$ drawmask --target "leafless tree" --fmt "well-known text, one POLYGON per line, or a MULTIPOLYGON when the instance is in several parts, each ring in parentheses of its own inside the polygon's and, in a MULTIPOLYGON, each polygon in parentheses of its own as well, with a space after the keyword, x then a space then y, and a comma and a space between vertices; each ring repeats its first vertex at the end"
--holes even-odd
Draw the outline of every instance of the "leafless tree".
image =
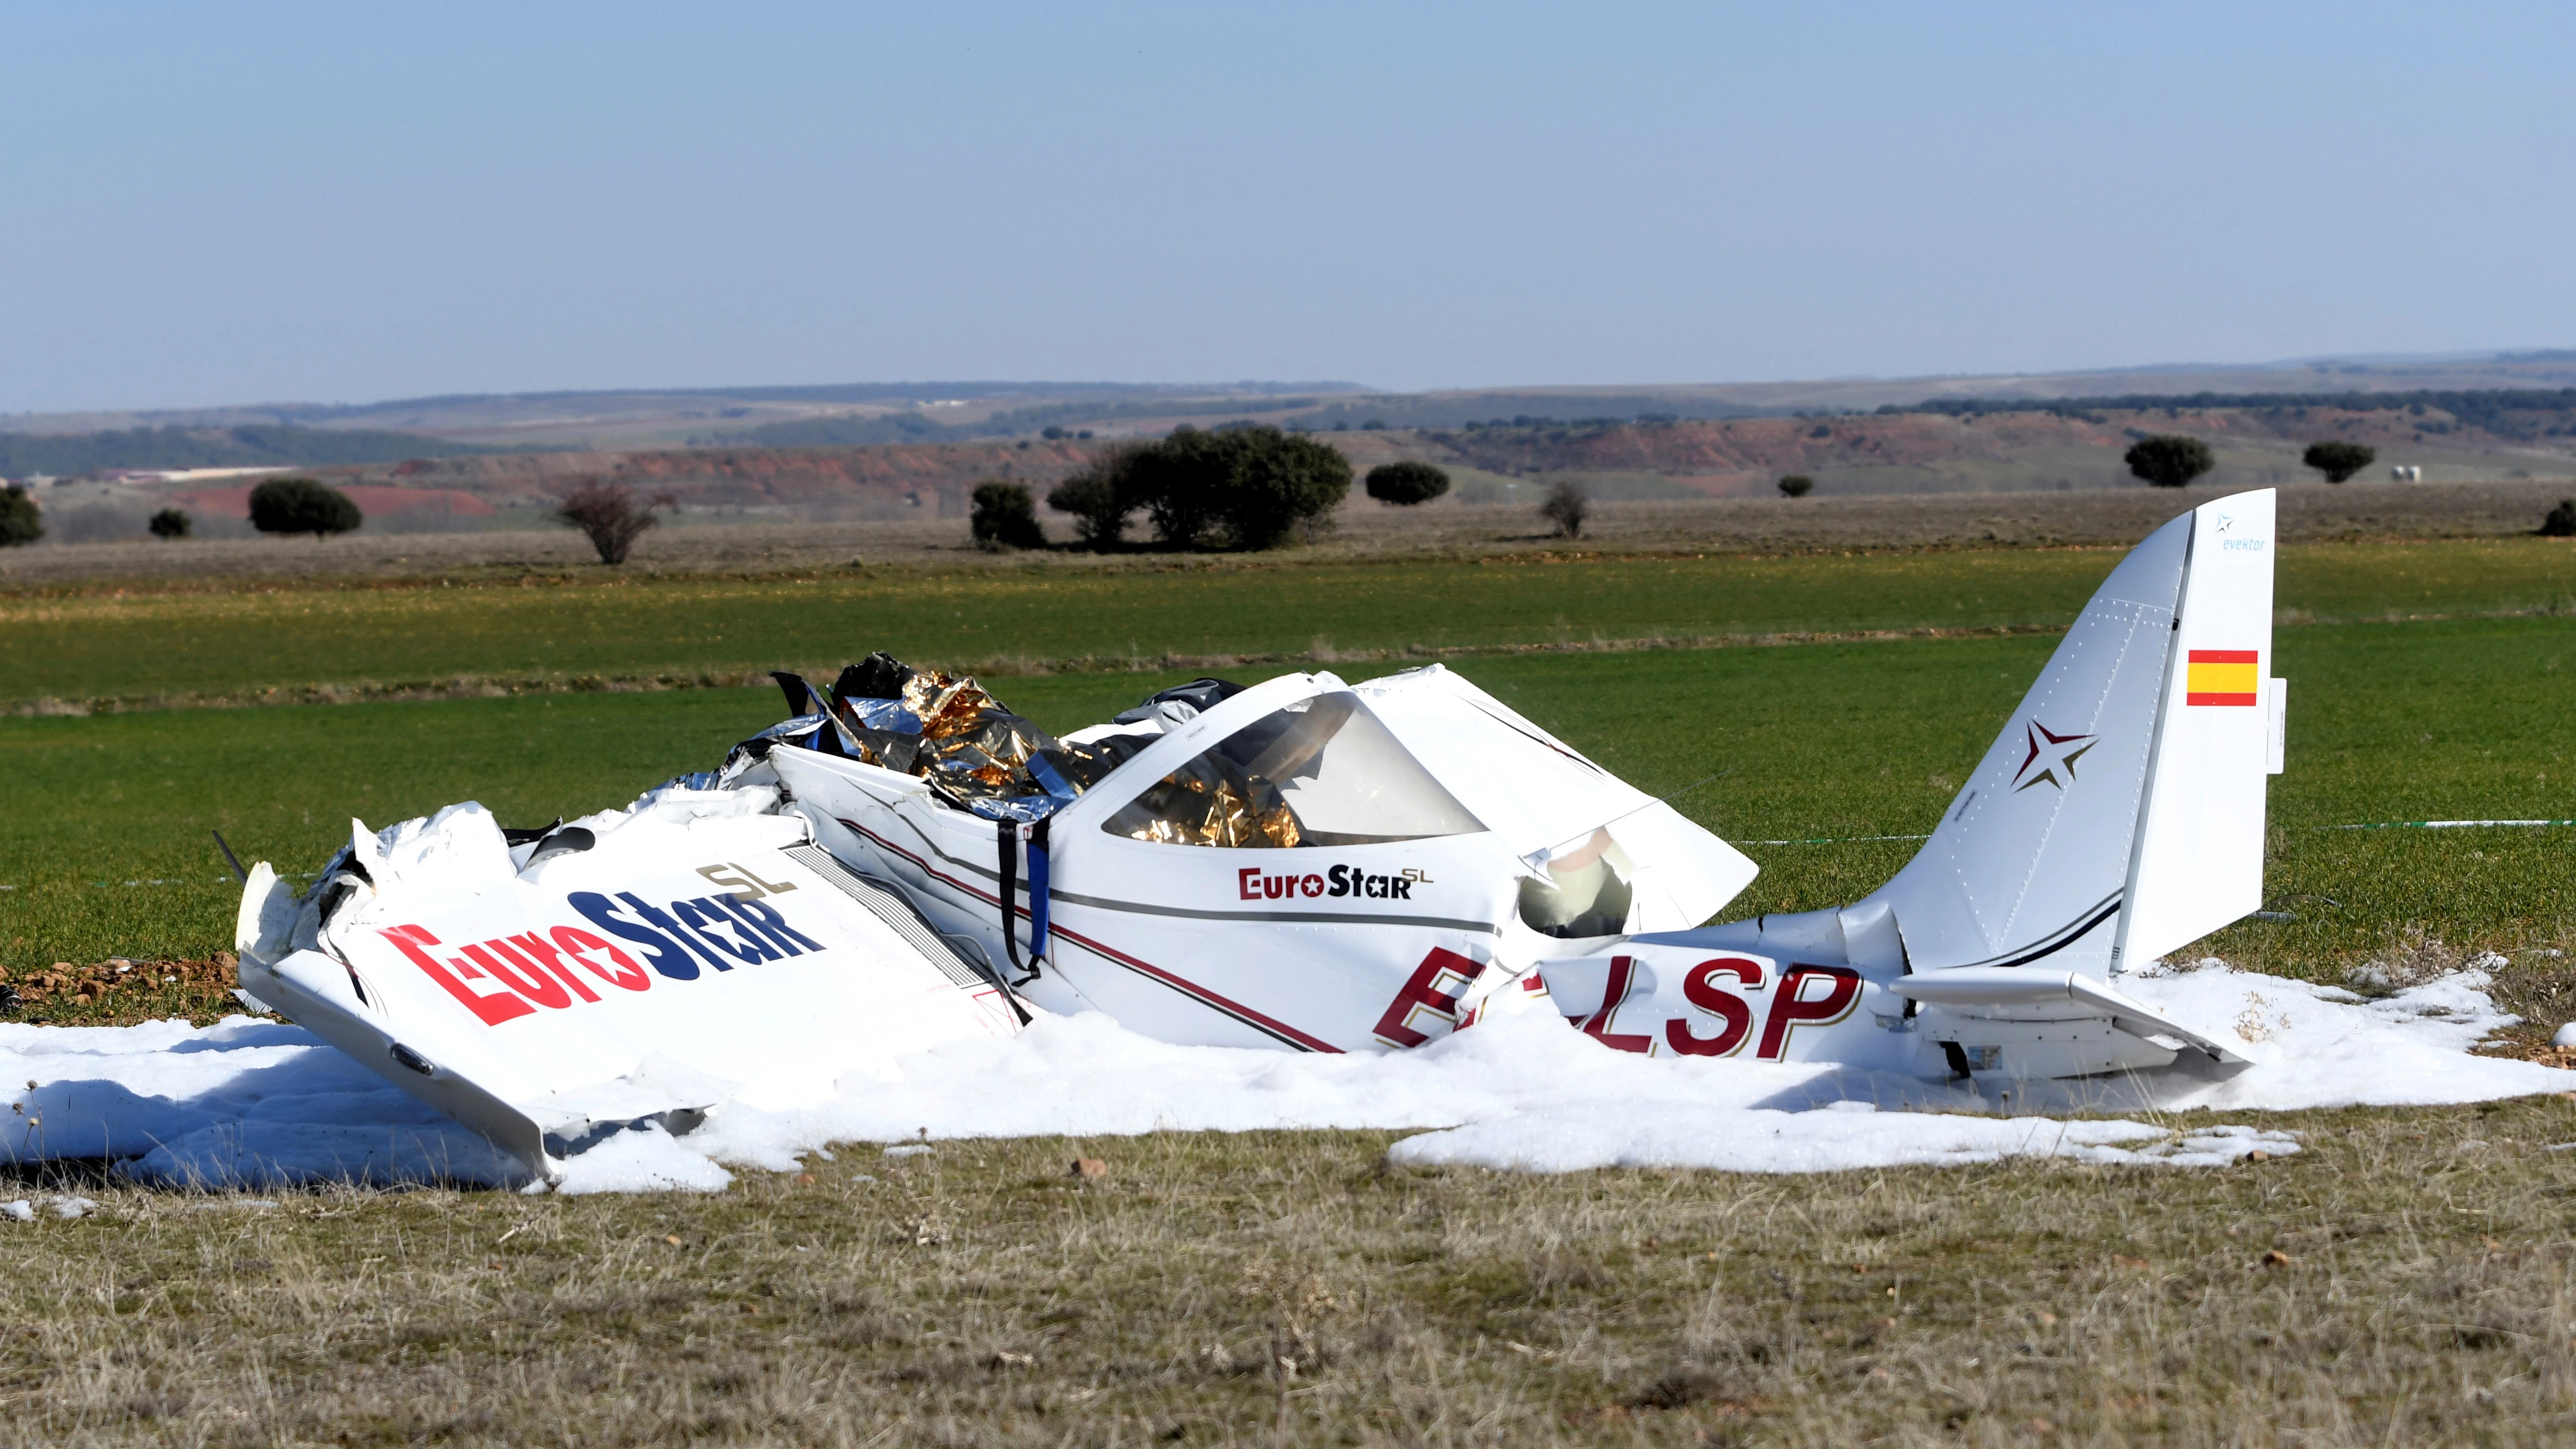
POLYGON ((1538 507, 1542 518, 1554 525, 1560 536, 1577 539, 1588 516, 1591 500, 1585 489, 1571 482, 1561 482, 1556 485, 1547 500, 1538 507))
POLYGON ((595 480, 581 484, 563 497, 555 515, 559 521, 582 532, 594 546, 603 565, 621 565, 639 536, 659 523, 656 510, 677 508, 677 499, 666 491, 639 507, 632 489, 595 480))

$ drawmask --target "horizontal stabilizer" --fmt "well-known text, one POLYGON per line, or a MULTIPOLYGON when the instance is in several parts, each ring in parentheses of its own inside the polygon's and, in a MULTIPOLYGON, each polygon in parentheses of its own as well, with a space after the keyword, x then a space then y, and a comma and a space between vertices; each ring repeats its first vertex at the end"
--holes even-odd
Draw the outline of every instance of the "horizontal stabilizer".
POLYGON ((1957 969, 1907 976, 1890 983, 1887 989, 1917 1002, 1988 1016, 2006 1015, 2016 1009, 2047 1012, 2050 1019, 2065 1019, 2070 1013, 2108 1020, 2116 1028, 2184 1055, 2199 1054, 2203 1069, 2229 1075, 2251 1063, 2222 1044, 2085 975, 2073 972, 1992 967, 1957 969))

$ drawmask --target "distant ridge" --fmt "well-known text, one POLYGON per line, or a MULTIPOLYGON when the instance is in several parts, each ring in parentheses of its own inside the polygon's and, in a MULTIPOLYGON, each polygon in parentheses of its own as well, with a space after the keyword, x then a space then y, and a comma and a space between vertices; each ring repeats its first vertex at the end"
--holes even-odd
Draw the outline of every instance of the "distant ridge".
POLYGON ((325 467, 399 461, 415 458, 489 454, 514 450, 443 441, 413 433, 369 430, 326 430, 286 425, 249 425, 223 429, 193 429, 174 426, 66 434, 0 433, 0 477, 74 476, 112 470, 166 470, 229 467, 325 467))
MULTIPOLYGON (((2365 393, 2464 415, 2517 407, 2500 399, 2478 404, 2470 394, 2535 394, 2576 386, 2576 348, 2437 354, 2352 354, 2252 364, 2175 363, 2034 373, 1667 384, 1515 385, 1394 392, 1346 381, 1161 382, 937 380, 445 394, 356 403, 287 403, 177 410, 0 416, 0 437, 90 435, 97 467, 315 465, 435 456, 479 449, 626 452, 697 448, 815 448, 966 443, 983 440, 1158 435, 1182 424, 1266 423, 1325 431, 1448 429, 1567 420, 1577 424, 1848 415, 1918 409, 1969 413, 2041 406, 2094 412, 2170 406, 2337 406, 2365 393), (335 443, 278 429, 337 434, 335 443)), ((0 469, 45 471, 72 455, 17 452, 0 469)))
POLYGON ((985 399, 1036 396, 1152 397, 1275 396, 1296 393, 1365 393, 1373 390, 1358 383, 1327 381, 1290 383, 1253 380, 1225 383, 1165 383, 988 381, 933 381, 680 388, 573 389, 510 393, 456 393, 348 404, 262 404, 257 410, 303 421, 337 420, 386 413, 490 403, 555 403, 660 398, 731 400, 747 402, 853 403, 926 401, 955 398, 985 399))

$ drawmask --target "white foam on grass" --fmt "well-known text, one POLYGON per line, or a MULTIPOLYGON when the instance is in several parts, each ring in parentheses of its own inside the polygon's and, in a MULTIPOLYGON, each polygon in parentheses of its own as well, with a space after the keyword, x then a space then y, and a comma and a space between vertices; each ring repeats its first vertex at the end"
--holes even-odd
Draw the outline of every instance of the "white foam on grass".
POLYGON ((1394 1162, 1415 1165, 1468 1165, 1541 1172, 1563 1172, 1607 1167, 1702 1168, 1761 1173, 1817 1172, 1910 1165, 1949 1165, 2049 1157, 2118 1165, 2222 1166, 2260 1150, 2276 1157, 2300 1151, 2295 1134, 2234 1125, 2178 1131, 2133 1121, 1993 1117, 1908 1111, 1883 1112, 1859 1103, 1860 1113, 1836 1114, 1821 1132, 1816 1119, 1835 1109, 1800 1112, 1754 1109, 1658 1113, 1642 1119, 1616 1103, 1587 1103, 1406 1138, 1389 1151, 1394 1162))
MULTIPOLYGON (((1394 1148, 1397 1160, 1557 1172, 1621 1165, 1788 1173, 2045 1156, 2075 1161, 2193 1166, 2296 1151, 2294 1136, 2245 1126, 2170 1128, 2152 1121, 2164 1109, 2244 1111, 2468 1102, 2576 1088, 2576 1073, 2469 1053, 2512 1019, 2494 1006, 2485 976, 2467 971, 2371 1001, 2334 988, 2215 968, 2128 977, 2122 990, 2241 1051, 2254 1065, 2223 1083, 2169 1073, 2090 1082, 1974 1086, 1828 1065, 1643 1057, 1609 1050, 1548 1013, 1499 1017, 1415 1052, 1342 1057, 1171 1045, 1129 1033, 1104 1016, 1044 1017, 1017 1039, 970 1039, 897 1059, 888 1074, 846 1078, 831 1094, 787 1108, 722 1104, 697 1133, 675 1140, 656 1127, 614 1134, 569 1163, 562 1191, 721 1191, 732 1180, 724 1165, 793 1172, 800 1157, 835 1142, 919 1143, 949 1138, 1308 1128, 1426 1129, 1394 1148), (2074 1111, 2118 1114, 2104 1120, 2041 1115, 2074 1111)), ((298 1028, 239 1017, 202 1029, 171 1021, 117 1029, 0 1025, 0 1083, 33 1082, 0 1112, 0 1161, 107 1156, 138 1182, 202 1189, 258 1189, 314 1183, 506 1183, 510 1172, 484 1142, 298 1028)))
MULTIPOLYGON (((88 1198, 69 1195, 52 1195, 44 1199, 44 1205, 60 1220, 76 1220, 98 1209, 99 1203, 88 1198)), ((26 1198, 0 1203, 0 1216, 15 1222, 33 1222, 38 1215, 36 1204, 26 1198)))
POLYGON ((705 1155, 677 1141, 658 1123, 648 1123, 616 1133, 569 1160, 556 1191, 572 1195, 671 1191, 721 1192, 731 1185, 732 1174, 705 1155))
POLYGON ((2529 1062, 2472 1056, 2470 1050, 2521 1019, 2498 1008, 2489 993, 2493 980, 2482 970, 2463 970, 2371 1000, 2337 988, 2230 970, 2214 960, 2195 968, 2159 970, 2123 980, 2122 991, 2226 1042, 2255 1065, 2223 1083, 2167 1074, 2151 1098, 2158 1107, 2287 1110, 2362 1105, 2411 1105, 2478 1101, 2576 1088, 2576 1073, 2529 1062))

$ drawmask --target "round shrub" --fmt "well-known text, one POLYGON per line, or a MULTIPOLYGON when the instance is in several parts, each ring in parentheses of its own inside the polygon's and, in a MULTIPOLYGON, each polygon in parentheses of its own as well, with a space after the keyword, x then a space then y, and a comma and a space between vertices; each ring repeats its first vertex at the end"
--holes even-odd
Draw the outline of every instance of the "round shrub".
POLYGON ((995 478, 978 484, 973 493, 969 528, 975 541, 986 548, 1040 549, 1045 546, 1045 538, 1035 515, 1035 499, 1029 486, 995 478))
POLYGON ((39 507, 31 492, 23 486, 12 485, 0 491, 0 546, 12 546, 32 543, 43 536, 44 530, 39 507))
POLYGON ((1381 465, 1370 470, 1365 479, 1367 495, 1383 503, 1401 506, 1415 506, 1444 495, 1450 487, 1450 478, 1444 470, 1425 462, 1406 460, 1381 465))
POLYGON ((285 535, 312 534, 318 538, 357 530, 363 522, 363 514, 356 503, 339 490, 307 477, 266 480, 253 488, 249 499, 250 521, 259 532, 285 535))

